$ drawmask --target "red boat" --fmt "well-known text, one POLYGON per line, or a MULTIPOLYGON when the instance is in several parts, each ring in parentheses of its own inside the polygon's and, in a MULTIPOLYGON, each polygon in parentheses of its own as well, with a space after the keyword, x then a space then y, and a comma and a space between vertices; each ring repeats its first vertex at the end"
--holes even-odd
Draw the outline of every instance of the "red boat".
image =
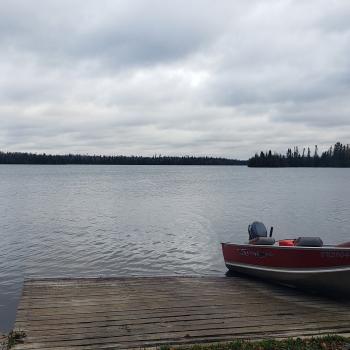
POLYGON ((331 291, 350 294, 350 242, 345 243, 335 246, 323 245, 322 240, 318 237, 300 237, 296 239, 276 241, 272 236, 272 227, 270 233, 270 237, 267 237, 267 232, 263 223, 255 222, 248 227, 250 241, 246 244, 222 243, 223 254, 226 266, 231 271, 247 274, 261 278, 276 281, 284 284, 309 288, 320 291, 331 291))

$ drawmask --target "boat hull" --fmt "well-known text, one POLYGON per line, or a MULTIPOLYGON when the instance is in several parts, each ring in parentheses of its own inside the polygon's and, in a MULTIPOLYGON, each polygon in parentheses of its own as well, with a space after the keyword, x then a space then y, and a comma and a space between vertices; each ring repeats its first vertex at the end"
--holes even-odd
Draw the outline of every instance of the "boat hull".
POLYGON ((333 292, 343 294, 350 294, 350 248, 322 247, 291 247, 263 246, 243 245, 228 243, 223 243, 222 245, 225 263, 228 269, 235 272, 246 274, 267 280, 271 280, 284 284, 307 288, 322 292, 333 292))

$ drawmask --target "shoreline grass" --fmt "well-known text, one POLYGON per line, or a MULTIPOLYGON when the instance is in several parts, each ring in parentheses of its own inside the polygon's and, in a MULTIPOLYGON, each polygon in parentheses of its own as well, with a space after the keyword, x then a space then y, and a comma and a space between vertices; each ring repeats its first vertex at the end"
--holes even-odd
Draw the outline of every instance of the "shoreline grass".
POLYGON ((8 350, 10 349, 17 344, 23 342, 23 340, 26 336, 25 332, 20 330, 13 330, 7 334, 3 335, 0 335, 0 350, 8 350))
MULTIPOLYGON (((350 338, 337 335, 327 335, 327 336, 300 338, 291 338, 279 340, 275 339, 268 339, 256 341, 252 340, 243 340, 239 339, 224 343, 217 343, 199 344, 175 346, 167 345, 163 345, 156 348, 160 350, 350 350, 350 338)), ((6 335, 0 334, 0 350, 9 350, 18 343, 22 343, 26 335, 24 331, 18 330, 14 330, 6 335)))
POLYGON ((327 335, 327 336, 303 338, 290 338, 281 340, 273 339, 269 339, 257 341, 243 340, 236 340, 226 343, 202 344, 183 346, 161 346, 159 350, 174 350, 172 349, 181 350, 350 350, 350 339, 336 335, 327 335))

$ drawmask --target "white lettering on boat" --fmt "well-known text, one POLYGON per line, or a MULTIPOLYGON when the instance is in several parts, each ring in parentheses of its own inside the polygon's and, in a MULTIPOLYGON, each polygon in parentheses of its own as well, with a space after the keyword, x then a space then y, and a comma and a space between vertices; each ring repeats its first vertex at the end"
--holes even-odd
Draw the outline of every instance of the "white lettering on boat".
POLYGON ((247 257, 251 256, 260 258, 269 257, 273 256, 273 254, 269 252, 263 252, 246 248, 240 248, 239 250, 239 254, 243 256, 247 256, 247 257))
POLYGON ((324 258, 350 258, 350 252, 344 251, 323 251, 325 252, 321 252, 321 257, 324 258))

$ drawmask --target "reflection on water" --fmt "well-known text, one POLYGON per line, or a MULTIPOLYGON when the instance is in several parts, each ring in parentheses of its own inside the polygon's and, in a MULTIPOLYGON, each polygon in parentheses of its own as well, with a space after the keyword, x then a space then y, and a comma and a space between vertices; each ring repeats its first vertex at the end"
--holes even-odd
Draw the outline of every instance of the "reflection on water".
POLYGON ((16 305, 24 278, 35 277, 64 277, 143 275, 197 275, 224 274, 226 270, 222 261, 220 241, 246 241, 247 224, 257 219, 275 227, 275 234, 279 239, 301 235, 320 235, 326 243, 350 240, 349 233, 350 222, 349 209, 350 188, 347 184, 350 178, 350 169, 251 169, 244 167, 121 166, 14 166, 0 165, 0 232, 1 244, 0 267, 0 330, 9 330, 14 319, 16 305))

